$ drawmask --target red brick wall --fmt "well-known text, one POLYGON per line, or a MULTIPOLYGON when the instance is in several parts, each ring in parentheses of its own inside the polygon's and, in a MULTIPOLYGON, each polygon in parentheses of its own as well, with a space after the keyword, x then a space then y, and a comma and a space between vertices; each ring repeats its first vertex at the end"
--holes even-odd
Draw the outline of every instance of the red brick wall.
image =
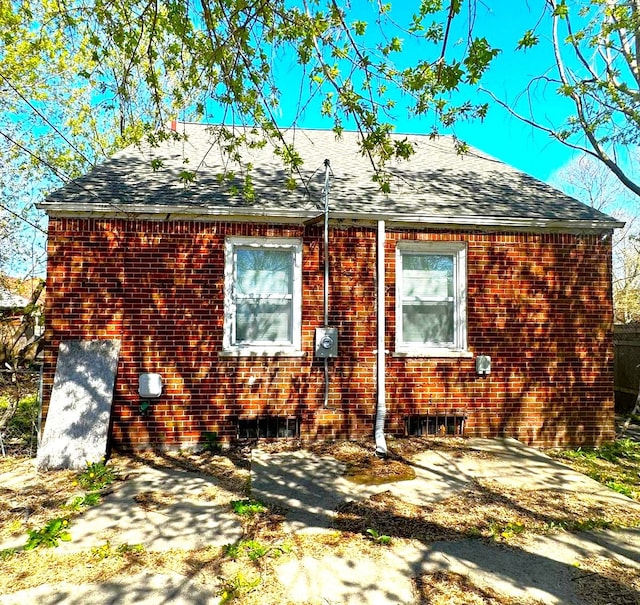
MULTIPOLYGON (((176 222, 50 218, 45 396, 50 392, 60 340, 118 338, 122 341, 113 411, 113 442, 122 448, 175 447, 203 443, 203 431, 216 431, 224 440, 235 436, 237 416, 294 415, 301 417, 304 438, 372 436, 376 401, 376 229, 364 227, 332 228, 330 238, 330 324, 340 328, 340 357, 330 361, 329 409, 323 409, 324 366, 313 358, 314 329, 323 324, 323 259, 321 227, 232 224, 190 221, 176 222), (230 235, 303 237, 303 358, 222 357, 224 237, 230 235), (164 393, 147 416, 139 412, 138 373, 159 372, 165 383, 164 393)), ((407 231, 388 231, 386 244, 387 348, 393 352, 395 316, 394 284, 395 244, 398 239, 462 240, 468 242, 468 339, 471 352, 492 355, 492 374, 482 378, 476 376, 474 359, 387 358, 388 432, 402 435, 406 415, 458 411, 468 415, 467 434, 514 437, 536 445, 597 443, 612 437, 613 399, 610 272, 610 242, 596 235, 451 233, 407 231)))
MULTIPOLYGON (((462 240, 468 242, 468 344, 473 353, 492 356, 492 372, 486 377, 476 376, 474 359, 392 359, 388 388, 390 400, 396 402, 390 422, 399 429, 403 416, 428 410, 463 411, 468 415, 468 432, 483 436, 513 436, 527 443, 546 446, 600 443, 613 437, 613 369, 610 240, 596 235, 580 236, 565 234, 469 234, 396 232, 388 235, 388 240, 412 237, 419 239, 462 240)), ((394 301, 392 293, 387 302, 387 313, 392 323, 394 301)), ((395 268, 392 261, 387 268, 387 279, 392 283, 395 268)), ((394 241, 387 242, 387 253, 391 259, 394 241)), ((387 335, 387 348, 393 349, 393 335, 387 335)))

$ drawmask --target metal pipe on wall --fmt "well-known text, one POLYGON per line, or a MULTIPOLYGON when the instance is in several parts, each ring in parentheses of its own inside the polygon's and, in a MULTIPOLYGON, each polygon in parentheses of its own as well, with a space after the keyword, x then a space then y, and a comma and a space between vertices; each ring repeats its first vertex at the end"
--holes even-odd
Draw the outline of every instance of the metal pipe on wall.
MULTIPOLYGON (((329 159, 324 159, 325 172, 324 193, 324 280, 323 303, 323 311, 324 327, 328 327, 329 319, 328 298, 329 300, 329 260, 328 243, 329 239, 328 235, 329 221, 329 191, 330 163, 329 159)), ((324 357, 324 390, 323 407, 327 409, 329 400, 329 375, 328 358, 324 357)))
POLYGON ((329 186, 330 164, 329 159, 324 160, 325 171, 324 194, 324 288, 323 299, 324 321, 324 326, 328 327, 328 299, 329 277, 329 264, 328 241, 329 207, 329 186))

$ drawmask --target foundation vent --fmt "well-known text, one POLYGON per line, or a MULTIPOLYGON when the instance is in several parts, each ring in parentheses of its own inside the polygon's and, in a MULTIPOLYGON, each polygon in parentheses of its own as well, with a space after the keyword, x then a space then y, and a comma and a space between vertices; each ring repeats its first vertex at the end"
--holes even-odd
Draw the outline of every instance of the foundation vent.
POLYGON ((405 418, 406 435, 410 436, 463 436, 467 417, 465 413, 461 412, 446 413, 411 415, 405 418))
POLYGON ((239 418, 237 422, 237 435, 238 439, 250 439, 267 438, 271 439, 286 438, 298 438, 300 431, 300 418, 293 416, 259 416, 261 417, 239 418))

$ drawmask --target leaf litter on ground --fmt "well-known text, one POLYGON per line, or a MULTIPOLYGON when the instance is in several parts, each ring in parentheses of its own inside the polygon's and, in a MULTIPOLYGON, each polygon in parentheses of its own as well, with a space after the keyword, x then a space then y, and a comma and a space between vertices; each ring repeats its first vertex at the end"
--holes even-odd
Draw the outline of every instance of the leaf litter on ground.
MULTIPOLYGON (((419 507, 397 499, 389 489, 362 501, 345 503, 339 507, 333 531, 321 536, 282 536, 283 511, 274 507, 244 520, 246 538, 269 547, 290 538, 290 547, 281 553, 283 559, 340 555, 377 558, 385 547, 369 539, 371 529, 396 541, 417 540, 425 544, 443 540, 482 539, 500 542, 515 549, 529 536, 557 531, 640 526, 640 515, 621 504, 603 507, 599 500, 558 490, 514 490, 490 481, 474 481, 469 487, 442 501, 419 507)), ((234 602, 251 605, 270 595, 284 605, 288 599, 272 570, 279 561, 265 556, 254 561, 229 559, 221 549, 155 552, 122 549, 119 553, 117 545, 105 545, 103 558, 92 557, 90 553, 58 554, 54 548, 43 552, 21 552, 0 561, 0 593, 4 593, 61 579, 77 583, 105 581, 124 573, 132 575, 140 571, 174 572, 193 577, 213 590, 244 585, 239 579, 248 569, 255 575, 246 581, 247 588, 258 577, 261 587, 238 595, 234 602)), ((0 541, 57 516, 61 506, 79 492, 73 471, 30 472, 32 461, 0 459, 0 541), (4 478, 22 476, 25 480, 5 483, 4 478)), ((392 440, 391 455, 385 460, 372 456, 372 443, 345 441, 305 444, 287 439, 260 446, 274 453, 306 447, 313 453, 332 457, 345 464, 348 474, 381 474, 385 479, 406 478, 411 472, 412 456, 429 449, 438 449, 453 457, 471 456, 490 459, 491 454, 469 450, 462 438, 412 438, 392 440)), ((210 474, 219 484, 207 497, 218 502, 242 501, 248 497, 251 448, 246 445, 227 452, 175 453, 114 456, 111 461, 123 481, 137 464, 210 474)), ((588 604, 633 603, 624 599, 640 597, 640 573, 636 568, 621 574, 618 562, 586 558, 576 570, 576 587, 588 604)), ((513 605, 517 602, 469 585, 469 580, 449 574, 434 574, 415 579, 417 598, 434 605, 457 602, 458 594, 473 595, 474 602, 513 605)), ((153 509, 168 503, 160 493, 140 493, 138 503, 153 509)))

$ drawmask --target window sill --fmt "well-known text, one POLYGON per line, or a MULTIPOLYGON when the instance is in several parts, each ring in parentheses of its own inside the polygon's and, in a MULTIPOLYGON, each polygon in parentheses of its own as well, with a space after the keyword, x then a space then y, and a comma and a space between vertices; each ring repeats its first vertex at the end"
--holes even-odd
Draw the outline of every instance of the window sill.
POLYGON ((392 357, 403 358, 409 357, 416 358, 473 358, 474 354, 470 351, 464 350, 457 350, 433 348, 434 349, 419 349, 403 351, 395 351, 392 353, 392 357))
POLYGON ((303 357, 307 354, 302 351, 294 349, 272 348, 244 348, 230 349, 219 352, 219 357, 291 357, 303 357))

